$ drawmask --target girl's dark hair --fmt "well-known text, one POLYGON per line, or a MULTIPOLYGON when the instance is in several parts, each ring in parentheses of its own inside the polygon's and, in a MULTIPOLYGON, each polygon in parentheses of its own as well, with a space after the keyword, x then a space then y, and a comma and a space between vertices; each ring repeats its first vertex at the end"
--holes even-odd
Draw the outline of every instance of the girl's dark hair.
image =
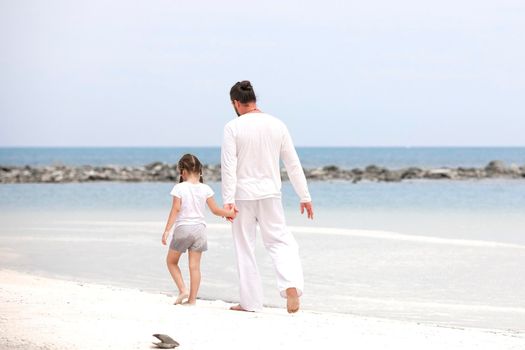
POLYGON ((231 101, 236 100, 243 104, 251 102, 256 102, 256 97, 252 86, 250 81, 244 80, 245 81, 238 82, 231 88, 230 93, 230 97, 231 101))
POLYGON ((185 170, 189 173, 194 174, 199 174, 200 176, 199 182, 203 183, 202 170, 202 165, 198 158, 195 156, 191 154, 186 154, 179 160, 178 164, 178 168, 181 175, 179 181, 181 183, 183 182, 182 173, 183 170, 185 170))

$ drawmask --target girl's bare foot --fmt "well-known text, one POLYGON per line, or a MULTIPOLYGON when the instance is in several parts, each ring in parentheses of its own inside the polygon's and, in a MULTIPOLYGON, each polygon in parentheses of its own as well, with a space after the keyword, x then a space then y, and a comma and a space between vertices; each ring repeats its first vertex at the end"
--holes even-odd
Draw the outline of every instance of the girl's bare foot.
POLYGON ((299 310, 300 306, 300 300, 296 288, 289 288, 286 290, 287 300, 287 309, 288 313, 295 313, 299 310))
POLYGON ((195 306, 196 304, 196 300, 190 300, 188 299, 187 301, 182 304, 182 305, 187 306, 195 306))
POLYGON ((254 311, 249 311, 245 309, 239 304, 240 305, 237 305, 230 307, 230 310, 237 311, 249 312, 253 312, 254 311))
POLYGON ((175 303, 174 303, 175 305, 183 303, 184 299, 188 299, 189 295, 187 292, 181 292, 176 299, 175 303))

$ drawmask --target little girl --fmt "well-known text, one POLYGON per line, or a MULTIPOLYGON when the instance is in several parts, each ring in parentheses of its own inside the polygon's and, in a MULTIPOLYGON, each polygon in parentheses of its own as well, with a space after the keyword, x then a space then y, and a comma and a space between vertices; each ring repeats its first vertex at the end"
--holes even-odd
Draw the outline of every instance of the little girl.
POLYGON ((207 250, 206 227, 204 216, 205 204, 207 204, 213 214, 231 219, 235 218, 235 211, 219 208, 213 198, 214 192, 209 186, 203 183, 202 172, 202 165, 195 155, 187 154, 178 161, 178 169, 181 175, 179 183, 175 185, 170 193, 173 197, 173 203, 162 238, 162 244, 165 246, 172 227, 174 225, 173 237, 170 244, 166 260, 168 269, 179 290, 179 294, 174 304, 181 304, 186 298, 188 304, 195 304, 201 278, 200 265, 201 253, 207 250), (188 249, 190 280, 190 289, 188 294, 178 263, 181 256, 188 249))

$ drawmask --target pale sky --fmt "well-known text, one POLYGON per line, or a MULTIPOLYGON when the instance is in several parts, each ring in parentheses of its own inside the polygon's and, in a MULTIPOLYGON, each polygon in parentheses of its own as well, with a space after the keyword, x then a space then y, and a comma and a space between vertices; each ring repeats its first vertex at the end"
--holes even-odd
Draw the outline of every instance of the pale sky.
POLYGON ((223 125, 235 116, 229 101, 229 89, 238 80, 251 79, 258 96, 260 109, 286 121, 297 146, 525 146, 525 4, 524 0, 462 1, 378 0, 356 1, 260 1, 88 0, 0 0, 0 146, 220 146, 223 125))

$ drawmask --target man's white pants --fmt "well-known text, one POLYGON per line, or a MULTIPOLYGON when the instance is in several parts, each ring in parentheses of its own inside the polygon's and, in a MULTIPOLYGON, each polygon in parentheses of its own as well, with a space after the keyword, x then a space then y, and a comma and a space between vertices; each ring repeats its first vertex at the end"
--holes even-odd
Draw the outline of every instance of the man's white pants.
POLYGON ((263 298, 262 284, 255 257, 256 227, 258 223, 261 232, 263 243, 273 262, 277 277, 278 288, 282 297, 286 297, 286 288, 296 288, 299 295, 302 294, 304 284, 303 273, 296 241, 286 226, 282 203, 280 198, 268 198, 259 200, 237 200, 236 205, 239 211, 232 225, 233 234, 238 266, 240 286, 240 305, 244 310, 254 311, 262 308, 263 298))

